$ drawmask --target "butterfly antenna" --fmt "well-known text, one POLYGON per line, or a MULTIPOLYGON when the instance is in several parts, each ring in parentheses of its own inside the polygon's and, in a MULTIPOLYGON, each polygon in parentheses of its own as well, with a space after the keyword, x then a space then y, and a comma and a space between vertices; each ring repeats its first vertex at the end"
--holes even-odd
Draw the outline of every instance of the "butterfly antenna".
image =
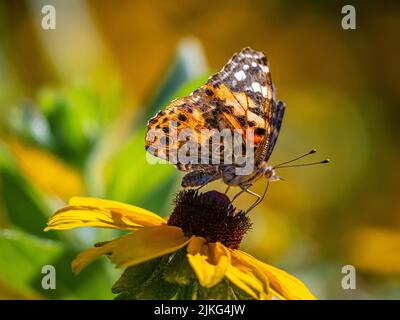
POLYGON ((281 163, 277 165, 273 166, 273 168, 277 168, 282 166, 283 165, 296 161, 309 155, 316 153, 318 151, 315 149, 313 149, 308 152, 300 156, 288 161, 281 163))
POLYGON ((301 164, 284 165, 283 165, 276 167, 275 166, 275 170, 277 168, 281 169, 282 168, 299 167, 309 166, 314 165, 322 164, 326 164, 330 162, 330 159, 326 159, 318 162, 316 162, 301 164))

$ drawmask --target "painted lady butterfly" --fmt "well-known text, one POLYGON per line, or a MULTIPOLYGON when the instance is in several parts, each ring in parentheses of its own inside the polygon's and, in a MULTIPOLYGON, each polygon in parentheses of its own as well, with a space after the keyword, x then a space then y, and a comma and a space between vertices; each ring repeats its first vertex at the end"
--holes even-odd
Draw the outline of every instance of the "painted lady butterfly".
MULTIPOLYGON (((160 139, 159 144, 164 150, 160 152, 151 147, 156 141, 148 134, 146 138, 146 150, 154 155, 168 160, 176 164, 179 170, 187 172, 182 181, 182 187, 189 187, 202 186, 212 181, 222 179, 228 186, 239 186, 242 190, 236 196, 245 191, 258 197, 257 202, 262 198, 248 190, 256 180, 264 175, 268 181, 280 179, 275 175, 273 167, 266 165, 276 143, 285 111, 284 103, 275 99, 275 89, 273 84, 267 59, 263 53, 245 47, 238 53, 233 55, 221 71, 211 76, 203 86, 193 92, 189 96, 174 100, 165 110, 158 113, 148 121, 148 133, 152 130, 161 130, 166 136, 160 139), (198 142, 199 150, 202 146, 211 149, 211 136, 203 134, 201 129, 230 130, 242 130, 242 136, 244 141, 251 139, 250 145, 254 152, 254 168, 247 174, 243 175, 237 174, 236 168, 244 165, 235 162, 228 164, 223 162, 215 164, 211 163, 211 154, 208 162, 199 156, 196 160, 185 163, 171 159, 170 154, 182 147, 184 142, 172 138, 173 134, 178 134, 185 129, 192 129, 196 136, 192 135, 193 140, 198 142)), ((222 159, 223 148, 218 152, 222 159)))

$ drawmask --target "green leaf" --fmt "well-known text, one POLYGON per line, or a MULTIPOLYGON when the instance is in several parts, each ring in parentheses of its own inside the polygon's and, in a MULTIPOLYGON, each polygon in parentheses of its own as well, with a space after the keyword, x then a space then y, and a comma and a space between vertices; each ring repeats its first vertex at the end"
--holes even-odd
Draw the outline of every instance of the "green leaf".
POLYGON ((38 144, 46 148, 50 148, 53 142, 50 130, 49 124, 46 118, 39 108, 35 105, 31 103, 25 103, 15 108, 11 109, 11 115, 8 120, 7 126, 11 128, 9 129, 14 133, 28 141, 38 144))
POLYGON ((221 280, 218 284, 211 288, 206 288, 199 286, 198 295, 198 299, 201 300, 237 300, 237 298, 233 289, 230 282, 226 279, 221 280))
POLYGON ((42 89, 38 95, 39 107, 46 117, 47 131, 50 131, 51 137, 51 143, 50 150, 54 153, 78 167, 83 168, 90 153, 97 142, 103 135, 104 129, 114 118, 121 106, 122 92, 120 83, 116 78, 112 78, 104 88, 96 88, 92 83, 83 81, 77 82, 67 87, 53 90, 51 89, 42 89))
POLYGON ((45 240, 14 230, 0 230, 0 250, 1 254, 0 265, 0 276, 3 281, 14 288, 26 293, 31 293, 35 292, 34 287, 40 285, 40 282, 36 283, 42 275, 41 270, 44 265, 50 264, 63 254, 64 249, 60 243, 50 240, 45 240))
POLYGON ((115 299, 134 299, 136 295, 141 289, 145 282, 149 280, 157 269, 161 261, 161 258, 158 258, 147 261, 135 266, 129 267, 124 271, 118 281, 113 285, 112 289, 112 293, 119 295, 115 299))
POLYGON ((164 279, 169 282, 181 285, 189 285, 193 283, 196 279, 196 278, 188 262, 186 254, 188 249, 184 248, 178 251, 172 255, 171 260, 165 269, 164 274, 164 279))
POLYGON ((64 246, 61 242, 35 237, 20 231, 12 230, 0 230, 0 251, 2 254, 0 261, 0 275, 1 280, 10 286, 24 293, 36 293, 37 295, 53 299, 107 299, 112 297, 110 289, 113 279, 103 264, 107 261, 97 261, 84 270, 79 276, 75 276, 71 270, 71 262, 78 253, 64 246), (56 273, 56 290, 46 290, 42 288, 41 282, 44 275, 41 271, 44 265, 51 265, 55 267, 56 273))
POLYGON ((163 300, 172 299, 178 292, 180 286, 169 283, 164 280, 161 272, 157 273, 155 277, 145 283, 141 291, 137 293, 136 298, 140 300, 163 300))
POLYGON ((62 158, 79 167, 82 167, 87 156, 95 140, 95 133, 98 132, 98 123, 96 123, 96 116, 94 113, 93 106, 95 103, 95 97, 81 89, 69 89, 65 92, 61 92, 55 95, 51 107, 46 107, 49 111, 47 115, 53 139, 52 151, 62 158))
POLYGON ((254 300, 254 298, 241 289, 232 284, 231 285, 233 290, 238 300, 254 300))
POLYGON ((111 290, 112 285, 115 280, 115 276, 109 268, 110 263, 106 258, 102 258, 92 263, 78 275, 73 274, 71 268, 71 262, 79 252, 66 248, 62 256, 60 257, 52 263, 57 271, 57 290, 41 290, 37 288, 42 294, 48 298, 55 299, 112 299, 113 296, 111 290))
POLYGON ((198 281, 196 280, 198 279, 194 279, 192 282, 187 285, 182 285, 180 286, 177 294, 173 299, 174 300, 197 300, 199 287, 200 286, 198 281))
POLYGON ((44 236, 50 238, 55 238, 54 234, 44 234, 42 230, 46 224, 50 211, 41 195, 32 187, 28 181, 24 179, 18 171, 11 156, 7 153, 5 149, 0 148, 0 186, 1 192, 0 194, 1 202, 7 214, 8 219, 12 224, 33 235, 40 236, 44 236))
POLYGON ((126 269, 119 280, 113 285, 113 293, 118 294, 116 299, 121 300, 131 300, 135 299, 144 300, 171 299, 178 293, 178 286, 165 281, 163 277, 163 273, 167 264, 170 262, 170 255, 166 255, 160 258, 153 259, 135 266, 130 267, 126 269))

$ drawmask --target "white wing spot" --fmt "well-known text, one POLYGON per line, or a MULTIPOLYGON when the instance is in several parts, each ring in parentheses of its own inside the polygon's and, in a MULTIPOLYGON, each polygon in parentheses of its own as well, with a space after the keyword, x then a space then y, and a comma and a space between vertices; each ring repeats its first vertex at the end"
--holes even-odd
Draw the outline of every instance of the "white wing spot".
POLYGON ((261 68, 263 72, 268 73, 269 71, 269 70, 268 66, 264 65, 261 65, 261 68))
POLYGON ((243 70, 248 70, 249 69, 249 65, 248 64, 244 64, 246 65, 243 65, 243 70))
POLYGON ((253 62, 252 61, 252 65, 253 67, 257 67, 257 63, 253 62))
POLYGON ((260 84, 257 82, 253 82, 252 84, 252 88, 254 92, 260 92, 260 94, 262 90, 260 84))
POLYGON ((267 88, 264 86, 262 86, 261 89, 262 95, 265 97, 267 97, 267 88))
POLYGON ((246 77, 245 73, 241 70, 242 71, 239 71, 234 74, 235 78, 239 81, 241 81, 245 79, 246 79, 246 77))

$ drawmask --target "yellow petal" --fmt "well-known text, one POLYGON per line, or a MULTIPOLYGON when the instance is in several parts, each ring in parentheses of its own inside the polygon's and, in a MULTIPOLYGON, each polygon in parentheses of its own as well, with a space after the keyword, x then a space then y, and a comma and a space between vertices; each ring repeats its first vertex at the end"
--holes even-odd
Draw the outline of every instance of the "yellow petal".
POLYGON ((257 267, 244 261, 238 260, 235 256, 236 250, 231 250, 231 264, 226 273, 226 277, 235 285, 251 296, 255 299, 264 300, 270 299, 273 297, 269 291, 269 285, 268 280, 264 273, 260 271, 257 267))
POLYGON ((248 266, 252 265, 256 269, 263 273, 269 282, 269 289, 271 293, 281 299, 298 300, 312 300, 316 299, 302 281, 282 270, 266 264, 260 261, 248 254, 239 250, 234 250, 232 253, 232 264, 239 265, 248 266))
POLYGON ((103 255, 107 254, 112 262, 118 267, 125 267, 132 266, 157 257, 176 251, 186 245, 191 240, 184 236, 181 228, 170 226, 157 226, 153 227, 143 228, 125 236, 111 241, 99 247, 89 249, 79 254, 72 263, 72 270, 76 273, 78 273, 95 259, 103 255))
POLYGON ((83 194, 85 191, 83 178, 79 172, 67 163, 56 157, 45 150, 36 146, 26 143, 15 137, 10 137, 6 141, 18 164, 21 171, 30 181, 34 185, 43 193, 57 196, 63 199, 67 199, 76 194, 83 194), (62 177, 62 183, 60 183, 60 177, 62 177))
POLYGON ((114 201, 91 198, 74 197, 70 201, 70 205, 59 210, 49 219, 47 227, 43 230, 64 230, 81 227, 99 227, 119 229, 135 230, 141 227, 155 226, 167 223, 164 219, 153 213, 144 209, 114 201))
POLYGON ((126 211, 131 212, 139 213, 144 215, 153 217, 157 219, 165 220, 160 217, 160 216, 145 209, 131 205, 116 201, 96 198, 86 197, 72 197, 69 201, 69 205, 74 206, 83 206, 96 207, 114 209, 118 209, 126 211))
POLYGON ((199 237, 193 237, 190 242, 187 249, 187 258, 198 279, 200 284, 204 287, 211 288, 222 280, 230 264, 230 253, 221 243, 206 243, 206 239, 199 237))

